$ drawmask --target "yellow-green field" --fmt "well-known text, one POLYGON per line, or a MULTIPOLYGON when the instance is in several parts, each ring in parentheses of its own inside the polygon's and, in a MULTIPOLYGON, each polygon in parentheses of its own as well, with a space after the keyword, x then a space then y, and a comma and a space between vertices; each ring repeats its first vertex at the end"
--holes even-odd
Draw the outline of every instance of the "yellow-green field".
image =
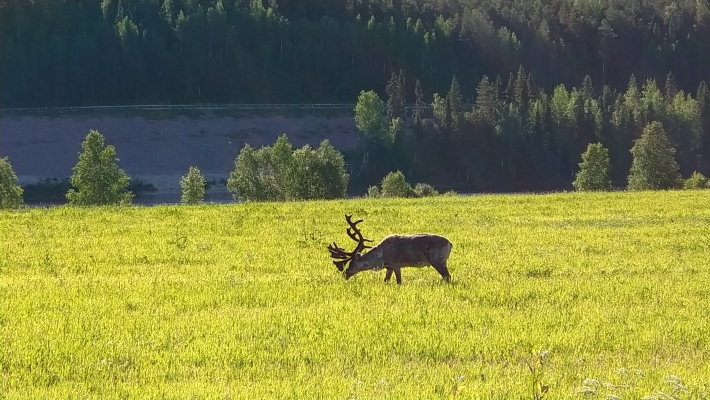
POLYGON ((663 398, 660 393, 684 399, 710 398, 710 191, 677 191, 673 192, 487 196, 405 200, 358 200, 323 202, 78 209, 67 207, 0 213, 0 341, 1 399, 131 398, 269 399, 274 398, 445 398, 453 394, 461 398, 530 398, 546 389, 548 398, 663 398), (383 282, 385 272, 363 272, 346 283, 330 260, 326 247, 333 239, 348 250, 354 245, 345 233, 345 212, 365 220, 360 226, 365 236, 377 240, 390 233, 432 232, 445 235, 455 244, 449 262, 453 285, 445 285, 434 268, 403 269, 403 285, 383 282), (541 384, 536 389, 528 362, 545 351, 546 357, 534 368, 541 384))

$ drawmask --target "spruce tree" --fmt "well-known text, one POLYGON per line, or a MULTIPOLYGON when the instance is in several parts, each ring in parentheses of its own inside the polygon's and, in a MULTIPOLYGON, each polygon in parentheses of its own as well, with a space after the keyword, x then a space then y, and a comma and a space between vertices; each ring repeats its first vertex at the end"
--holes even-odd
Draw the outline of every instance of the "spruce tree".
POLYGON ((676 152, 669 140, 661 123, 655 121, 648 124, 644 129, 640 138, 636 140, 631 150, 633 160, 628 178, 628 189, 633 191, 644 190, 655 190, 670 189, 676 187, 680 182, 679 166, 674 157, 676 152))
POLYGON ((452 129, 455 132, 460 132, 462 127, 463 117, 463 99, 458 81, 455 76, 453 76, 449 90, 447 94, 446 99, 448 105, 447 118, 449 120, 448 127, 452 129))
POLYGON ((426 105, 424 101, 424 97, 423 93, 419 79, 417 79, 415 85, 415 99, 414 116, 413 114, 415 125, 419 128, 421 128, 423 121, 424 116, 423 113, 424 108, 426 105))
POLYGON ((678 91, 677 85, 672 72, 669 71, 666 77, 665 88, 665 99, 667 103, 672 103, 678 91))

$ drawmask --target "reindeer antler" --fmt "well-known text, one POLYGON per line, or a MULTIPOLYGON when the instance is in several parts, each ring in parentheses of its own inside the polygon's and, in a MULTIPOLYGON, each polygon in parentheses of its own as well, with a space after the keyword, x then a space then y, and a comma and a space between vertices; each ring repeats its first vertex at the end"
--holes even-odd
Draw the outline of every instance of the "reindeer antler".
POLYGON ((341 248, 334 242, 328 246, 328 250, 329 250, 332 258, 337 259, 347 259, 351 257, 351 254, 347 253, 344 249, 341 248))
POLYGON ((355 249, 351 252, 346 251, 334 242, 327 246, 332 259, 338 260, 332 262, 342 271, 344 264, 364 249, 373 247, 365 244, 365 242, 371 242, 373 241, 365 238, 357 227, 358 222, 359 223, 364 221, 360 220, 353 222, 352 219, 352 215, 346 215, 345 216, 346 220, 350 226, 346 231, 346 232, 350 238, 358 243, 355 249))
POLYGON ((352 215, 346 215, 345 216, 346 220, 350 226, 346 231, 349 237, 358 243, 356 250, 354 250, 352 254, 358 253, 367 248, 371 248, 371 246, 365 245, 365 242, 371 242, 373 240, 365 239, 360 231, 356 225, 364 220, 361 219, 354 222, 352 220, 352 215))

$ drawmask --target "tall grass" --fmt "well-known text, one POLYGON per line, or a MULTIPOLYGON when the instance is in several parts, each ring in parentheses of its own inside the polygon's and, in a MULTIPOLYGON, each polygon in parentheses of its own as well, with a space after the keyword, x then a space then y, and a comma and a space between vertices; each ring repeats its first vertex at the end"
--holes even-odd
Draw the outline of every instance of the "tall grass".
POLYGON ((0 213, 0 396, 10 399, 47 398, 305 398, 532 398, 545 395, 554 398, 670 396, 707 399, 710 395, 710 191, 448 197, 419 199, 110 208, 57 208, 0 213), (353 245, 345 233, 345 212, 366 220, 360 225, 366 237, 378 240, 388 233, 432 232, 445 235, 455 244, 449 263, 454 284, 446 286, 433 268, 403 269, 403 285, 384 284, 384 273, 364 272, 345 283, 330 260, 325 246, 334 240, 347 249, 353 245))

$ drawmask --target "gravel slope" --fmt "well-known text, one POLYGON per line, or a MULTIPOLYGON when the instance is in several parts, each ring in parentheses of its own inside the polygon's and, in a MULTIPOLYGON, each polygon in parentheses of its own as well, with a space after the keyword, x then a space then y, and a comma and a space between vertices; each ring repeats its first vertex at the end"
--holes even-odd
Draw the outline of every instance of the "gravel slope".
POLYGON ((97 129, 106 137, 106 143, 116 147, 119 164, 131 177, 154 183, 160 194, 179 193, 179 179, 191 165, 197 166, 206 176, 208 180, 226 178, 234 166, 234 161, 241 147, 247 142, 254 147, 273 144, 279 134, 286 133, 295 148, 307 144, 316 147, 327 137, 338 150, 348 150, 355 147, 358 135, 352 115, 344 114, 332 117, 308 116, 299 117, 285 116, 248 117, 241 118, 220 116, 198 118, 185 116, 158 119, 141 116, 110 116, 97 114, 52 117, 0 115, 0 157, 8 155, 22 185, 49 177, 63 178, 71 176, 71 170, 77 161, 82 141, 90 129, 97 129))

